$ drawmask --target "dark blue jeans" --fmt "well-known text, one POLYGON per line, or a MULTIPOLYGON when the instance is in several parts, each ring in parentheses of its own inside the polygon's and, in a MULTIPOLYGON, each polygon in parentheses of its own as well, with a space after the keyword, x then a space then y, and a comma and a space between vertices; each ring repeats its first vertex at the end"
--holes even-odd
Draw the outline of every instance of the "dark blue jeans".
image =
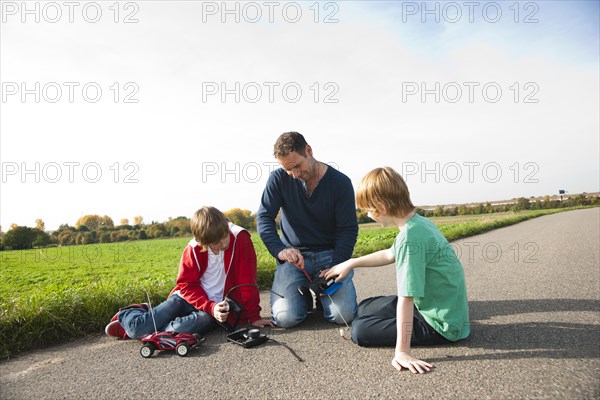
MULTIPOLYGON (((153 308, 154 321, 159 332, 166 331, 173 331, 187 333, 194 333, 205 334, 213 330, 218 326, 216 320, 210 315, 202 311, 196 309, 177 294, 173 294, 164 302, 153 308)), ((150 311, 146 311, 140 308, 129 308, 119 312, 118 321, 125 330, 128 336, 135 339, 140 339, 155 331, 154 323, 150 311)))
MULTIPOLYGON (((397 336, 396 317, 396 312, 398 296, 379 296, 363 300, 358 306, 357 315, 352 324, 352 340, 360 346, 369 347, 392 347, 396 345, 397 336)), ((412 334, 411 339, 411 346, 416 345, 429 345, 446 344, 451 342, 438 333, 427 323, 422 315, 415 307, 414 309, 412 334)))

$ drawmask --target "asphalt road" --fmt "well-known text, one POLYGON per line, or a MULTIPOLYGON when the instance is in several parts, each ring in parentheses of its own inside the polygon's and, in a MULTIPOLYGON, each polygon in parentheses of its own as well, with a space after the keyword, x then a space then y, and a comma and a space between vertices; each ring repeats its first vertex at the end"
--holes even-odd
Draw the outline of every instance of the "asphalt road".
MULTIPOLYGON (((452 243, 465 267, 473 332, 469 340, 447 346, 412 349, 415 356, 435 364, 435 370, 425 375, 414 375, 407 371, 397 372, 390 365, 393 354, 392 348, 364 349, 339 336, 338 328, 323 322, 322 316, 314 314, 298 328, 289 330, 274 329, 265 333, 291 347, 305 362, 298 362, 286 348, 271 342, 253 349, 246 349, 226 342, 224 334, 212 333, 204 345, 184 359, 171 352, 158 353, 151 359, 141 358, 137 341, 119 341, 100 335, 68 344, 22 355, 0 364, 0 399, 171 399, 184 398, 227 399, 378 398, 411 399, 416 398, 507 399, 511 398, 560 399, 596 399, 600 397, 600 208, 567 212, 543 217, 452 243)), ((388 267, 357 271, 355 277, 359 300, 375 295, 395 293, 394 268, 388 267)), ((261 297, 268 314, 268 295, 266 291, 261 297)))

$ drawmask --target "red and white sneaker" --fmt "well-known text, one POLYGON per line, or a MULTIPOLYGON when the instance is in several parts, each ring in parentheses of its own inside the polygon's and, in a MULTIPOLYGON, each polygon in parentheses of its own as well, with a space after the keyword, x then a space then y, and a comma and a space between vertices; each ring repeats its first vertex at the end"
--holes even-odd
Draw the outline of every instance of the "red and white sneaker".
POLYGON ((140 304, 134 304, 121 308, 111 319, 109 323, 105 328, 105 333, 109 336, 115 337, 119 339, 127 339, 128 337, 124 329, 120 324, 118 320, 119 313, 123 310, 134 308, 139 308, 148 311, 150 306, 146 303, 142 303, 140 304))
POLYGON ((106 335, 114 337, 124 340, 128 338, 128 336, 125 330, 121 325, 118 320, 113 320, 105 327, 105 331, 106 335))

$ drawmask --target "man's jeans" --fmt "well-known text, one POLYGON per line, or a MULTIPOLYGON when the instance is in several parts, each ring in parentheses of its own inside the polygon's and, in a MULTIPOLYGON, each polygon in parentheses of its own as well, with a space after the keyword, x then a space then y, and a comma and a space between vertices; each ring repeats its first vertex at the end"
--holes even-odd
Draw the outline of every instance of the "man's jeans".
MULTIPOLYGON (((297 325, 306 319, 308 315, 308 306, 304 297, 298 291, 298 286, 308 286, 309 282, 304 273, 294 265, 286 262, 277 266, 270 299, 273 321, 278 327, 289 328, 297 325)), ((349 324, 353 319, 357 309, 356 291, 352 281, 353 271, 351 271, 338 289, 331 297, 333 304, 328 296, 319 296, 323 307, 323 314, 326 320, 333 323, 344 324, 344 320, 349 324)), ((318 278, 320 271, 330 267, 334 251, 329 249, 322 251, 303 251, 305 272, 314 280, 318 278)))
MULTIPOLYGON (((193 333, 206 334, 217 327, 216 320, 208 314, 202 311, 197 310, 177 294, 173 294, 164 302, 153 308, 154 319, 159 332, 166 331, 173 331, 187 333, 193 333)), ((155 329, 152 317, 150 311, 146 311, 140 308, 129 308, 119 312, 118 318, 119 322, 126 332, 129 337, 136 339, 140 339, 149 334, 154 333, 155 329)))

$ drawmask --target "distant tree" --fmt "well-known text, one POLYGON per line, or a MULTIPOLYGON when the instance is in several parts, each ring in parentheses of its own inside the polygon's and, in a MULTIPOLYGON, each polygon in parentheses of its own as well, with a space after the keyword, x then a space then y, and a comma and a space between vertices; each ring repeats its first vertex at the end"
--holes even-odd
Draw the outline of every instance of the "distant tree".
POLYGON ((586 195, 584 194, 580 194, 573 199, 576 206, 582 206, 587 205, 589 204, 589 200, 588 200, 586 195))
POLYGON ((3 238, 3 242, 5 246, 15 250, 27 249, 32 248, 33 242, 36 238, 37 232, 35 229, 24 226, 17 226, 12 228, 5 234, 3 238))
POLYGON ((442 206, 437 206, 434 212, 434 216, 439 217, 444 215, 444 207, 442 206))
POLYGON ((367 214, 369 213, 365 210, 363 210, 359 208, 357 208, 356 211, 356 215, 357 221, 359 224, 373 222, 373 221, 367 214))
POLYGON ((158 238, 167 236, 167 230, 165 224, 159 223, 154 223, 146 227, 147 235, 151 238, 158 238))
POLYGON ((429 218, 434 216, 435 210, 430 210, 432 209, 427 210, 423 209, 417 209, 421 211, 418 213, 424 217, 425 217, 429 218))
POLYGON ((111 239, 110 232, 104 232, 100 234, 99 241, 101 243, 110 243, 111 239))
POLYGON ((35 221, 36 225, 36 229, 43 231, 45 230, 45 224, 42 219, 36 219, 35 221))
POLYGON ((57 243, 60 245, 69 245, 74 244, 76 235, 76 232, 69 229, 68 230, 64 230, 58 233, 57 238, 57 243))
POLYGON ((545 195, 543 201, 543 207, 544 209, 548 209, 550 204, 550 197, 549 195, 545 195))
POLYGON ((458 207, 451 207, 444 210, 444 215, 447 216, 456 216, 458 213, 458 207))
POLYGON ((142 225, 143 223, 143 217, 141 216, 134 216, 133 223, 135 225, 142 225))
POLYGON ((129 219, 127 218, 124 218, 120 219, 120 225, 129 225, 129 219))
POLYGON ((521 197, 517 199, 516 210, 526 210, 530 209, 530 203, 529 199, 522 197, 521 197))
POLYGON ((114 231, 110 233, 110 236, 111 242, 120 242, 125 241, 129 239, 129 231, 125 230, 117 230, 119 231, 114 231))
POLYGON ((61 224, 58 229, 52 232, 51 235, 52 242, 62 245, 71 244, 69 239, 72 234, 77 231, 75 227, 71 227, 67 224, 61 224))
POLYGON ((549 208, 553 209, 554 208, 561 208, 562 206, 562 202, 559 200, 551 200, 549 204, 549 208))
POLYGON ((91 231, 89 232, 84 232, 84 244, 93 244, 98 243, 97 232, 98 231, 91 231))
POLYGON ((255 229, 256 227, 255 220, 255 216, 253 216, 251 211, 244 209, 244 210, 237 208, 235 208, 223 213, 233 223, 247 229, 255 229))
POLYGON ((33 241, 32 244, 34 247, 41 247, 46 246, 51 243, 51 238, 49 234, 42 230, 35 228, 37 229, 34 229, 35 232, 35 236, 33 241))
POLYGON ((76 234, 75 239, 75 244, 78 245, 85 244, 85 237, 83 232, 80 232, 76 234))
POLYGON ((492 206, 490 202, 486 202, 484 209, 485 213, 494 213, 495 211, 494 207, 492 206))
POLYGON ((10 225, 9 230, 11 230, 16 228, 19 226, 15 223, 14 223, 10 225))
POLYGON ((102 226, 113 227, 114 224, 111 218, 107 216, 102 217, 98 215, 95 214, 91 215, 86 215, 78 219, 75 225, 77 227, 84 225, 90 229, 88 230, 96 230, 102 226))
POLYGON ((180 216, 176 218, 169 218, 167 222, 164 224, 165 230, 165 236, 183 236, 191 234, 190 219, 184 216, 180 216))

